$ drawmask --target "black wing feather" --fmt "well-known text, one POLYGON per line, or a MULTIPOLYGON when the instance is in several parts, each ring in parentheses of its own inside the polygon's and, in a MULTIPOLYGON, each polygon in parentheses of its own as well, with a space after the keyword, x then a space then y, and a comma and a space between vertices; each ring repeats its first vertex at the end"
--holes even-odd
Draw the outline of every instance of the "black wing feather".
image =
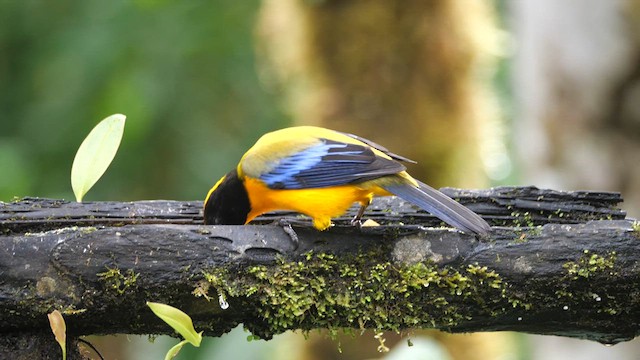
POLYGON ((339 142, 327 139, 320 139, 319 143, 281 160, 273 169, 261 175, 260 179, 266 183, 270 188, 281 189, 293 189, 316 188, 343 185, 362 182, 397 173, 406 170, 405 166, 394 160, 378 156, 374 152, 369 146, 339 142))

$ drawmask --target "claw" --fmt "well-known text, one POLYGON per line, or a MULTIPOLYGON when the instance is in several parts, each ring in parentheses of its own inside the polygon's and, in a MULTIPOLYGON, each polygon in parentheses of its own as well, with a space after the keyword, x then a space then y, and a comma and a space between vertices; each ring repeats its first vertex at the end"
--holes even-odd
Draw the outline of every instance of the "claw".
POLYGON ((361 205, 357 213, 351 221, 351 225, 353 226, 362 227, 362 222, 361 220, 364 214, 365 210, 367 206, 365 205, 361 205))

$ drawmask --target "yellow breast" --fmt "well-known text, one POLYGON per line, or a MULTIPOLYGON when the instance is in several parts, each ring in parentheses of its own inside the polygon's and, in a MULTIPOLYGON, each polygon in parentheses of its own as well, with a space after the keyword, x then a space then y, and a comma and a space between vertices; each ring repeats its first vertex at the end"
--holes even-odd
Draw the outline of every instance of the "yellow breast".
POLYGON ((323 231, 331 225, 331 218, 344 214, 355 201, 363 205, 368 205, 374 195, 390 195, 386 191, 376 186, 368 186, 364 184, 338 186, 334 187, 287 190, 276 190, 268 188, 262 181, 251 178, 245 178, 244 183, 248 193, 251 206, 251 210, 247 218, 247 222, 264 213, 277 210, 288 210, 304 214, 312 218, 314 227, 323 231))

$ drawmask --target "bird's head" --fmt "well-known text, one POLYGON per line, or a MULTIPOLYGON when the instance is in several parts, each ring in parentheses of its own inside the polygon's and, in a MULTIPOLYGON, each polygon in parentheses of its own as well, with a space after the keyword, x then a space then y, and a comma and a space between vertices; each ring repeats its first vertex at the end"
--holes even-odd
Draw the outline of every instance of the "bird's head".
POLYGON ((251 208, 247 191, 242 181, 238 176, 237 171, 234 169, 219 180, 212 188, 209 192, 204 202, 204 223, 207 225, 241 225, 246 223, 251 208))

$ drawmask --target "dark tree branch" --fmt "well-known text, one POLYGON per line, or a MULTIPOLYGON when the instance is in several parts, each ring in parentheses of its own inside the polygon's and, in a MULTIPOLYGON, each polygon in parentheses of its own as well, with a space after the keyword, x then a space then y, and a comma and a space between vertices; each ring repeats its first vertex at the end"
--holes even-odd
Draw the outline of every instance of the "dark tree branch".
POLYGON ((169 329, 146 308, 145 301, 157 301, 175 305, 191 315, 198 329, 216 337, 240 323, 264 338, 289 329, 309 329, 323 327, 358 327, 382 329, 435 328, 453 332, 505 330, 579 337, 610 344, 634 338, 640 331, 640 231, 616 205, 623 200, 616 193, 558 192, 528 187, 473 191, 448 189, 444 190, 482 215, 495 226, 489 239, 478 239, 447 228, 428 228, 441 222, 395 198, 378 199, 365 215, 383 225, 359 229, 348 226, 349 216, 336 220, 337 225, 324 233, 311 229, 307 220, 288 214, 269 215, 248 226, 201 226, 201 202, 154 201, 77 203, 43 199, 25 199, 12 203, 0 203, 0 332, 48 332, 47 313, 57 308, 63 312, 71 335, 122 333, 169 333, 169 329), (286 216, 299 238, 299 247, 281 225, 261 225, 286 216), (225 311, 218 305, 219 295, 231 304, 225 311))

